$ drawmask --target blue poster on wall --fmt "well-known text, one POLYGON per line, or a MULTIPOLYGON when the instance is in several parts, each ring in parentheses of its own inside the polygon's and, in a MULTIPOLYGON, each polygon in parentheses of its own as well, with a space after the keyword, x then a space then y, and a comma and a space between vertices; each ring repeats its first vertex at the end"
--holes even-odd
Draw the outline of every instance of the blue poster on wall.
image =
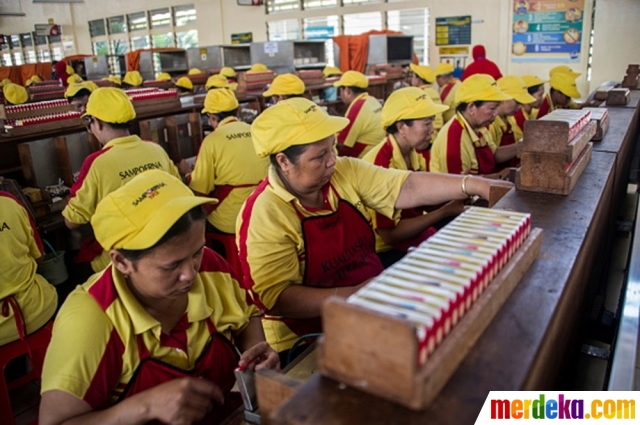
POLYGON ((514 0, 512 38, 512 62, 579 62, 580 58, 584 16, 584 0, 514 0))

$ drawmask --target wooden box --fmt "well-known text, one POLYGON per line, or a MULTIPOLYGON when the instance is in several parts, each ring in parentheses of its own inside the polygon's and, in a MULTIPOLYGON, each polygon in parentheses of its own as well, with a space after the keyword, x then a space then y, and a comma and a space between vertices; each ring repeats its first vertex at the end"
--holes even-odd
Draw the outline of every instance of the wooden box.
POLYGON ((608 109, 604 108, 583 108, 583 110, 589 110, 591 113, 591 120, 596 123, 597 126, 595 134, 591 140, 592 141, 601 141, 604 137, 609 127, 610 123, 610 119, 608 109))
POLYGON ((337 298, 330 298, 325 304, 323 310, 324 335, 319 342, 318 365, 322 374, 363 391, 416 410, 427 409, 474 345, 539 253, 542 241, 542 229, 535 228, 520 248, 489 285, 422 367, 418 366, 418 342, 414 325, 407 321, 362 308, 337 298))
MULTIPOLYGON (((627 88, 619 88, 610 90, 607 99, 606 104, 609 106, 625 106, 629 103, 630 99, 630 90, 627 88)), ((636 82, 637 85, 637 79, 636 82)))
POLYGON ((518 151, 520 158, 525 153, 536 153, 557 154, 564 155, 566 162, 573 162, 580 154, 588 143, 596 133, 597 129, 597 125, 594 121, 589 123, 572 139, 570 139, 570 128, 568 123, 563 121, 539 120, 527 120, 525 123, 523 142, 518 144, 518 151))

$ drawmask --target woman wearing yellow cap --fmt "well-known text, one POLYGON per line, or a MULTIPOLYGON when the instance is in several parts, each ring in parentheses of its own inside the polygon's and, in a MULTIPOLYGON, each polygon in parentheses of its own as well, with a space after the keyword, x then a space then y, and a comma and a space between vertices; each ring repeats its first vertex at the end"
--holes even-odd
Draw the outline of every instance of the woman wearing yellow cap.
POLYGON ((222 69, 221 67, 219 74, 225 77, 231 84, 236 83, 237 76, 236 72, 233 68, 229 67, 223 67, 222 69))
MULTIPOLYGON (((497 81, 498 87, 502 92, 512 97, 512 99, 501 102, 497 110, 497 115, 494 121, 489 125, 489 131, 496 146, 507 146, 512 145, 522 138, 523 134, 516 134, 514 115, 524 105, 535 103, 536 99, 528 93, 524 82, 520 77, 512 75, 508 75, 501 78, 497 81)), ((518 162, 517 158, 513 158, 508 164, 496 164, 496 172, 510 165, 516 167, 518 162)))
POLYGON ((180 94, 189 94, 193 92, 193 84, 189 77, 185 76, 179 78, 178 79, 175 83, 175 87, 178 89, 180 94))
POLYGON ((574 98, 580 98, 580 92, 577 90, 575 73, 566 72, 561 70, 550 74, 550 78, 549 82, 550 88, 549 92, 545 94, 543 101, 539 108, 533 110, 532 115, 537 119, 541 118, 556 109, 576 109, 581 107, 571 100, 574 98))
POLYGON ((207 80, 205 84, 205 90, 218 89, 229 89, 233 91, 236 91, 238 84, 234 82, 230 83, 228 79, 224 76, 220 74, 211 75, 207 80))
POLYGON ((9 193, 0 190, 0 259, 0 283, 0 307, 4 313, 0 315, 0 346, 16 340, 41 328, 49 321, 54 314, 57 306, 57 294, 55 288, 42 276, 36 273, 38 263, 41 263, 44 250, 34 222, 22 204, 9 193))
POLYGON ((240 287, 228 264, 219 256, 205 246, 205 214, 201 206, 216 200, 196 196, 179 180, 160 170, 150 170, 103 198, 91 220, 97 240, 109 253, 112 264, 71 293, 57 316, 52 339, 47 351, 42 378, 42 395, 39 420, 41 424, 78 423, 195 423, 205 418, 203 423, 218 424, 242 402, 230 392, 235 383, 234 372, 235 367, 278 368, 278 356, 265 342, 257 308, 247 305, 247 294, 240 287))
MULTIPOLYGON (((434 71, 428 66, 424 66, 416 65, 412 63, 410 67, 412 71, 411 84, 414 87, 418 87, 424 91, 434 103, 442 105, 442 100, 438 92, 433 86, 436 81, 436 76, 434 71)), ((436 138, 438 133, 444 124, 444 120, 442 112, 435 115, 433 124, 434 132, 432 136, 432 141, 436 138)), ((430 155, 429 150, 425 150, 425 158, 427 161, 427 168, 430 155)))
POLYGON ((516 138, 518 140, 523 137, 524 124, 527 119, 534 119, 532 113, 533 109, 540 108, 544 97, 544 85, 545 81, 533 75, 523 75, 522 78, 528 93, 535 98, 535 102, 528 104, 523 104, 521 108, 516 113, 513 118, 513 127, 516 138))
POLYGON ((508 161, 515 157, 517 153, 516 145, 496 147, 486 127, 492 123, 496 117, 500 102, 513 98, 502 92, 493 78, 486 74, 475 74, 462 82, 456 94, 456 113, 453 119, 446 123, 433 144, 431 156, 430 170, 434 172, 457 174, 473 174, 488 175, 494 172, 495 164, 508 161))
POLYGON ((70 84, 64 94, 64 96, 68 101, 70 105, 74 107, 74 109, 82 114, 86 113, 86 106, 88 102, 90 96, 93 91, 97 89, 97 85, 91 81, 87 81, 79 83, 70 84))
POLYGON ((300 78, 293 74, 282 74, 275 77, 268 90, 263 93, 263 97, 267 98, 272 97, 274 98, 274 103, 293 97, 303 97, 305 92, 305 84, 300 78))
MULTIPOLYGON (((162 147, 156 144, 142 141, 139 137, 129 133, 129 126, 136 116, 134 107, 124 91, 116 88, 100 88, 93 91, 86 106, 86 112, 83 116, 89 130, 102 146, 100 150, 88 156, 84 161, 77 180, 72 187, 67 205, 62 212, 67 227, 72 230, 90 222, 98 202, 108 194, 120 187, 139 173, 151 169, 159 169, 179 177, 178 171, 162 147)), ((92 238, 86 238, 75 261, 84 264, 90 263, 94 272, 103 271, 109 262, 108 253, 92 238)))
MULTIPOLYGON (((435 116, 442 113, 447 107, 441 104, 435 104, 423 90, 415 87, 400 89, 392 93, 386 101, 382 111, 382 125, 387 133, 386 139, 371 150, 362 160, 381 167, 394 169, 414 171, 427 171, 425 159, 419 152, 427 150, 432 138, 435 116)), ((376 236, 376 252, 385 268, 402 258, 410 247, 415 247, 435 233, 433 226, 443 219, 460 214, 464 204, 459 199, 427 214, 419 208, 403 209, 399 217, 388 218, 382 214, 371 210, 371 217, 376 236)))
POLYGON ((252 73, 265 72, 269 71, 268 67, 265 65, 261 63, 255 63, 254 65, 253 63, 249 70, 247 70, 247 73, 252 73))
POLYGON ((198 194, 217 198, 219 203, 208 208, 208 221, 211 227, 210 231, 231 234, 235 234, 235 223, 242 204, 255 188, 266 176, 269 163, 268 158, 259 158, 253 149, 249 124, 239 121, 237 117, 239 104, 233 92, 227 89, 210 90, 205 98, 203 112, 207 117, 214 131, 203 140, 196 160, 195 167, 190 176, 189 186, 198 194))
POLYGON ((128 71, 125 75, 122 81, 122 85, 126 90, 126 88, 139 87, 143 85, 143 78, 139 71, 135 70, 133 71, 128 71))
POLYGON ((461 84, 460 80, 453 77, 454 67, 451 63, 441 62, 436 67, 434 71, 437 83, 440 88, 440 97, 443 104, 449 107, 449 109, 443 113, 444 122, 447 123, 450 119, 454 117, 456 108, 456 93, 461 84))
POLYGON ((240 259, 243 269, 245 287, 252 290, 255 302, 267 316, 263 321, 267 342, 282 354, 291 348, 297 336, 320 331, 321 303, 331 295, 347 296, 353 293, 364 283, 384 269, 375 251, 375 238, 370 223, 370 208, 390 219, 394 217, 398 210, 442 203, 478 194, 486 198, 491 184, 489 180, 468 176, 464 177, 386 169, 353 158, 335 157, 336 133, 348 125, 348 119, 328 115, 321 107, 303 97, 285 100, 266 110, 254 121, 251 128, 254 148, 259 157, 269 157, 271 162, 267 177, 254 191, 245 203, 239 215, 236 230, 240 259))

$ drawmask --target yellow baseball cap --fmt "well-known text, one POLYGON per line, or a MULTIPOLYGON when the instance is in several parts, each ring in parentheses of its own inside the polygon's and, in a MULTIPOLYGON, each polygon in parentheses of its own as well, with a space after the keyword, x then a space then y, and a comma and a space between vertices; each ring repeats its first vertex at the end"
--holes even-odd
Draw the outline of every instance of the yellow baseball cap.
POLYGON ((24 87, 13 83, 5 83, 3 87, 3 93, 6 100, 12 104, 15 105, 23 104, 27 102, 29 98, 27 91, 24 87))
POLYGON ((580 98, 581 96, 580 92, 577 89, 574 76, 573 78, 570 74, 566 74, 561 72, 557 72, 551 76, 549 83, 552 88, 559 91, 565 95, 572 98, 580 98))
POLYGON ((230 67, 224 67, 220 70, 219 74, 227 78, 236 78, 236 73, 234 69, 230 67))
POLYGON ((448 110, 449 106, 434 103, 432 99, 421 89, 416 87, 406 87, 395 91, 389 96, 385 102, 381 113, 382 125, 385 130, 393 124, 401 120, 407 120, 427 118, 448 110))
POLYGON ((69 85, 67 89, 64 94, 64 97, 68 99, 73 97, 82 90, 87 90, 90 94, 99 87, 91 81, 84 81, 86 82, 77 83, 69 85))
POLYGON ((191 80, 187 77, 184 76, 179 78, 178 79, 175 84, 178 88, 179 87, 189 90, 193 90, 193 84, 191 80))
POLYGON ((367 88, 369 84, 367 77, 363 74, 357 71, 350 70, 344 73, 338 81, 334 82, 333 87, 352 87, 367 88))
POLYGON ((266 65, 265 65, 261 63, 254 63, 247 72, 264 72, 269 71, 269 70, 266 65))
POLYGON ((119 86, 120 86, 122 82, 120 77, 116 76, 111 76, 103 78, 103 80, 107 80, 119 86))
POLYGON ((561 65, 553 68, 549 71, 549 73, 550 77, 557 73, 562 73, 570 75, 571 77, 575 79, 581 75, 582 74, 574 71, 569 67, 565 65, 561 65))
POLYGON ((87 102, 86 113, 82 116, 92 116, 104 122, 114 124, 123 124, 129 122, 136 118, 136 113, 132 103, 124 91, 118 88, 108 87, 95 89, 87 102))
POLYGON ((439 76, 453 73, 454 71, 454 67, 453 65, 449 63, 441 62, 436 67, 434 71, 436 76, 439 76))
POLYGON ((234 91, 236 90, 238 83, 229 83, 226 77, 220 74, 216 74, 209 77, 206 82, 205 87, 208 90, 214 88, 221 88, 230 89, 234 91))
POLYGON ((29 87, 30 85, 34 84, 35 81, 31 78, 30 78, 28 79, 27 79, 25 83, 25 87, 29 87))
POLYGON ((67 84, 73 84, 80 83, 84 81, 79 75, 75 74, 71 75, 67 78, 67 84))
POLYGON ((430 84, 436 82, 436 75, 434 71, 428 66, 422 66, 411 63, 410 68, 418 77, 430 84))
POLYGON ((276 95, 302 95, 305 90, 305 84, 301 79, 293 74, 282 74, 275 77, 268 90, 263 93, 264 98, 276 95))
POLYGON ((251 126, 252 139, 256 154, 260 157, 265 157, 283 151, 291 146, 309 144, 316 142, 337 133, 349 124, 349 120, 342 117, 331 116, 319 106, 308 99, 297 97, 282 101, 273 106, 268 108, 257 117, 251 126))
POLYGON ((159 73, 156 79, 158 81, 170 81, 172 78, 170 74, 165 72, 159 73))
POLYGON ((202 74, 202 71, 200 69, 196 68, 192 68, 188 70, 188 75, 195 75, 202 74))
POLYGON ((536 86, 541 85, 547 82, 547 81, 541 79, 536 76, 532 75, 524 75, 521 77, 526 86, 524 87, 528 88, 536 86))
POLYGON ((512 99, 512 96, 503 93, 499 88, 496 81, 490 76, 486 74, 475 74, 464 80, 456 92, 455 101, 457 104, 462 103, 468 103, 476 101, 500 101, 512 99))
POLYGON ((512 97, 520 104, 529 104, 534 102, 537 100, 528 93, 526 85, 520 77, 513 75, 507 75, 497 80, 498 87, 502 92, 512 97))
POLYGON ((37 75, 33 75, 30 79, 34 82, 42 82, 42 78, 39 75, 35 74, 37 75))
POLYGON ((66 73, 70 76, 75 74, 75 71, 70 65, 66 65, 65 69, 66 73))
POLYGON ((3 86, 7 84, 13 84, 13 83, 10 79, 6 78, 5 78, 0 82, 0 86, 3 86))
POLYGON ((326 66, 323 70, 323 74, 325 78, 335 75, 341 75, 343 74, 341 70, 339 68, 331 66, 326 66))
POLYGON ((130 86, 137 87, 142 85, 143 81, 143 79, 139 71, 128 71, 125 75, 123 79, 123 82, 130 85, 130 86))
POLYGON ((176 178, 161 170, 149 170, 138 175, 124 185, 109 194, 99 202, 91 219, 91 223, 96 239, 105 250, 117 249, 140 250, 151 248, 165 235, 178 220, 193 208, 205 204, 214 204, 218 202, 215 198, 196 197, 191 190, 176 178))
POLYGON ((207 92, 204 102, 204 107, 201 112, 204 113, 210 113, 214 114, 232 111, 238 108, 239 104, 237 99, 232 91, 228 89, 220 89, 218 90, 211 90, 207 92))

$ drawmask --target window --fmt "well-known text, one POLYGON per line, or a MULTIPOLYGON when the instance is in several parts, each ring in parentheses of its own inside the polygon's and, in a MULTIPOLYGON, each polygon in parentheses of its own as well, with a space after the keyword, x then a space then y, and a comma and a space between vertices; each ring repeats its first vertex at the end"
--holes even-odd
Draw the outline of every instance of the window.
POLYGON ((53 46, 51 52, 53 59, 58 61, 62 60, 64 56, 63 54, 63 50, 61 46, 53 46))
POLYGON ((22 52, 15 52, 17 53, 13 53, 13 59, 14 65, 23 65, 24 63, 24 58, 22 52))
POLYGON ((51 61, 51 56, 50 52, 47 47, 47 49, 42 49, 38 50, 37 55, 38 53, 38 61, 41 62, 47 62, 51 61))
POLYGON ((132 49, 133 51, 141 49, 146 49, 151 47, 150 43, 150 39, 149 36, 140 36, 138 37, 132 37, 131 39, 132 49))
POLYGON ((10 49, 17 49, 21 48, 20 40, 20 36, 18 35, 10 35, 8 40, 10 49))
MULTIPOLYGON (((195 8, 193 4, 185 5, 173 7, 175 26, 178 27, 184 26, 195 23, 196 19, 196 12, 195 8)), ((197 34, 196 37, 197 40, 197 34)))
POLYGON ((164 8, 160 9, 150 10, 151 28, 158 28, 171 26, 171 14, 169 8, 164 8))
POLYGON ((113 54, 117 55, 121 55, 125 54, 129 52, 129 40, 125 39, 113 39, 115 40, 111 40, 111 45, 113 54))
POLYGON ((50 43, 60 43, 61 41, 61 36, 57 35, 59 36, 49 36, 49 39, 50 43))
POLYGON ((36 46, 48 46, 49 42, 47 37, 45 36, 36 36, 35 38, 35 42, 36 46))
POLYGON ((334 42, 330 39, 334 36, 339 35, 339 18, 336 14, 331 16, 312 18, 304 18, 304 38, 308 40, 327 40, 325 44, 325 58, 327 65, 332 66, 334 65, 334 42))
POLYGON ((299 4, 299 0, 267 0, 267 13, 271 14, 272 13, 287 12, 297 10, 299 10, 300 6, 299 4))
POLYGON ((173 33, 169 32, 171 33, 161 34, 154 34, 152 37, 153 47, 156 48, 170 47, 174 47, 173 33))
POLYGON ((27 50, 26 49, 25 54, 26 63, 37 63, 38 59, 37 61, 36 51, 34 50, 27 50))
POLYGON ((358 35, 373 30, 382 30, 382 16, 380 12, 368 12, 370 13, 347 14, 343 16, 344 28, 344 35, 358 35))
POLYGON ((184 32, 178 32, 176 35, 177 47, 181 48, 186 49, 198 46, 198 31, 194 29, 184 32))
POLYGON ((343 4, 344 6, 348 6, 360 4, 367 4, 380 3, 384 1, 382 0, 343 0, 343 4))
POLYGON ((106 28, 104 19, 97 19, 99 20, 94 20, 89 22, 89 29, 91 37, 103 36, 106 35, 106 28))
POLYGON ((111 17, 107 19, 109 28, 109 34, 118 34, 127 32, 124 15, 121 16, 111 17))
POLYGON ((127 15, 129 24, 129 31, 147 30, 148 26, 147 12, 138 12, 127 15))
POLYGON ((303 6, 305 10, 321 8, 328 7, 334 7, 338 5, 338 1, 336 0, 303 0, 303 6))
POLYGON ((105 55, 109 54, 108 42, 106 41, 101 41, 99 42, 94 42, 93 45, 93 51, 94 55, 105 55))
POLYGON ((423 9, 395 10, 387 12, 387 17, 388 29, 396 31, 400 31, 406 35, 413 35, 413 46, 414 52, 418 57, 420 63, 427 63, 429 56, 428 52, 429 42, 429 10, 425 8, 423 9))
POLYGON ((33 47, 33 39, 31 33, 22 33, 24 34, 20 34, 20 38, 22 46, 25 47, 33 47))
POLYGON ((300 33, 298 20, 294 19, 289 20, 275 21, 268 22, 268 39, 271 41, 294 40, 300 39, 300 33))

